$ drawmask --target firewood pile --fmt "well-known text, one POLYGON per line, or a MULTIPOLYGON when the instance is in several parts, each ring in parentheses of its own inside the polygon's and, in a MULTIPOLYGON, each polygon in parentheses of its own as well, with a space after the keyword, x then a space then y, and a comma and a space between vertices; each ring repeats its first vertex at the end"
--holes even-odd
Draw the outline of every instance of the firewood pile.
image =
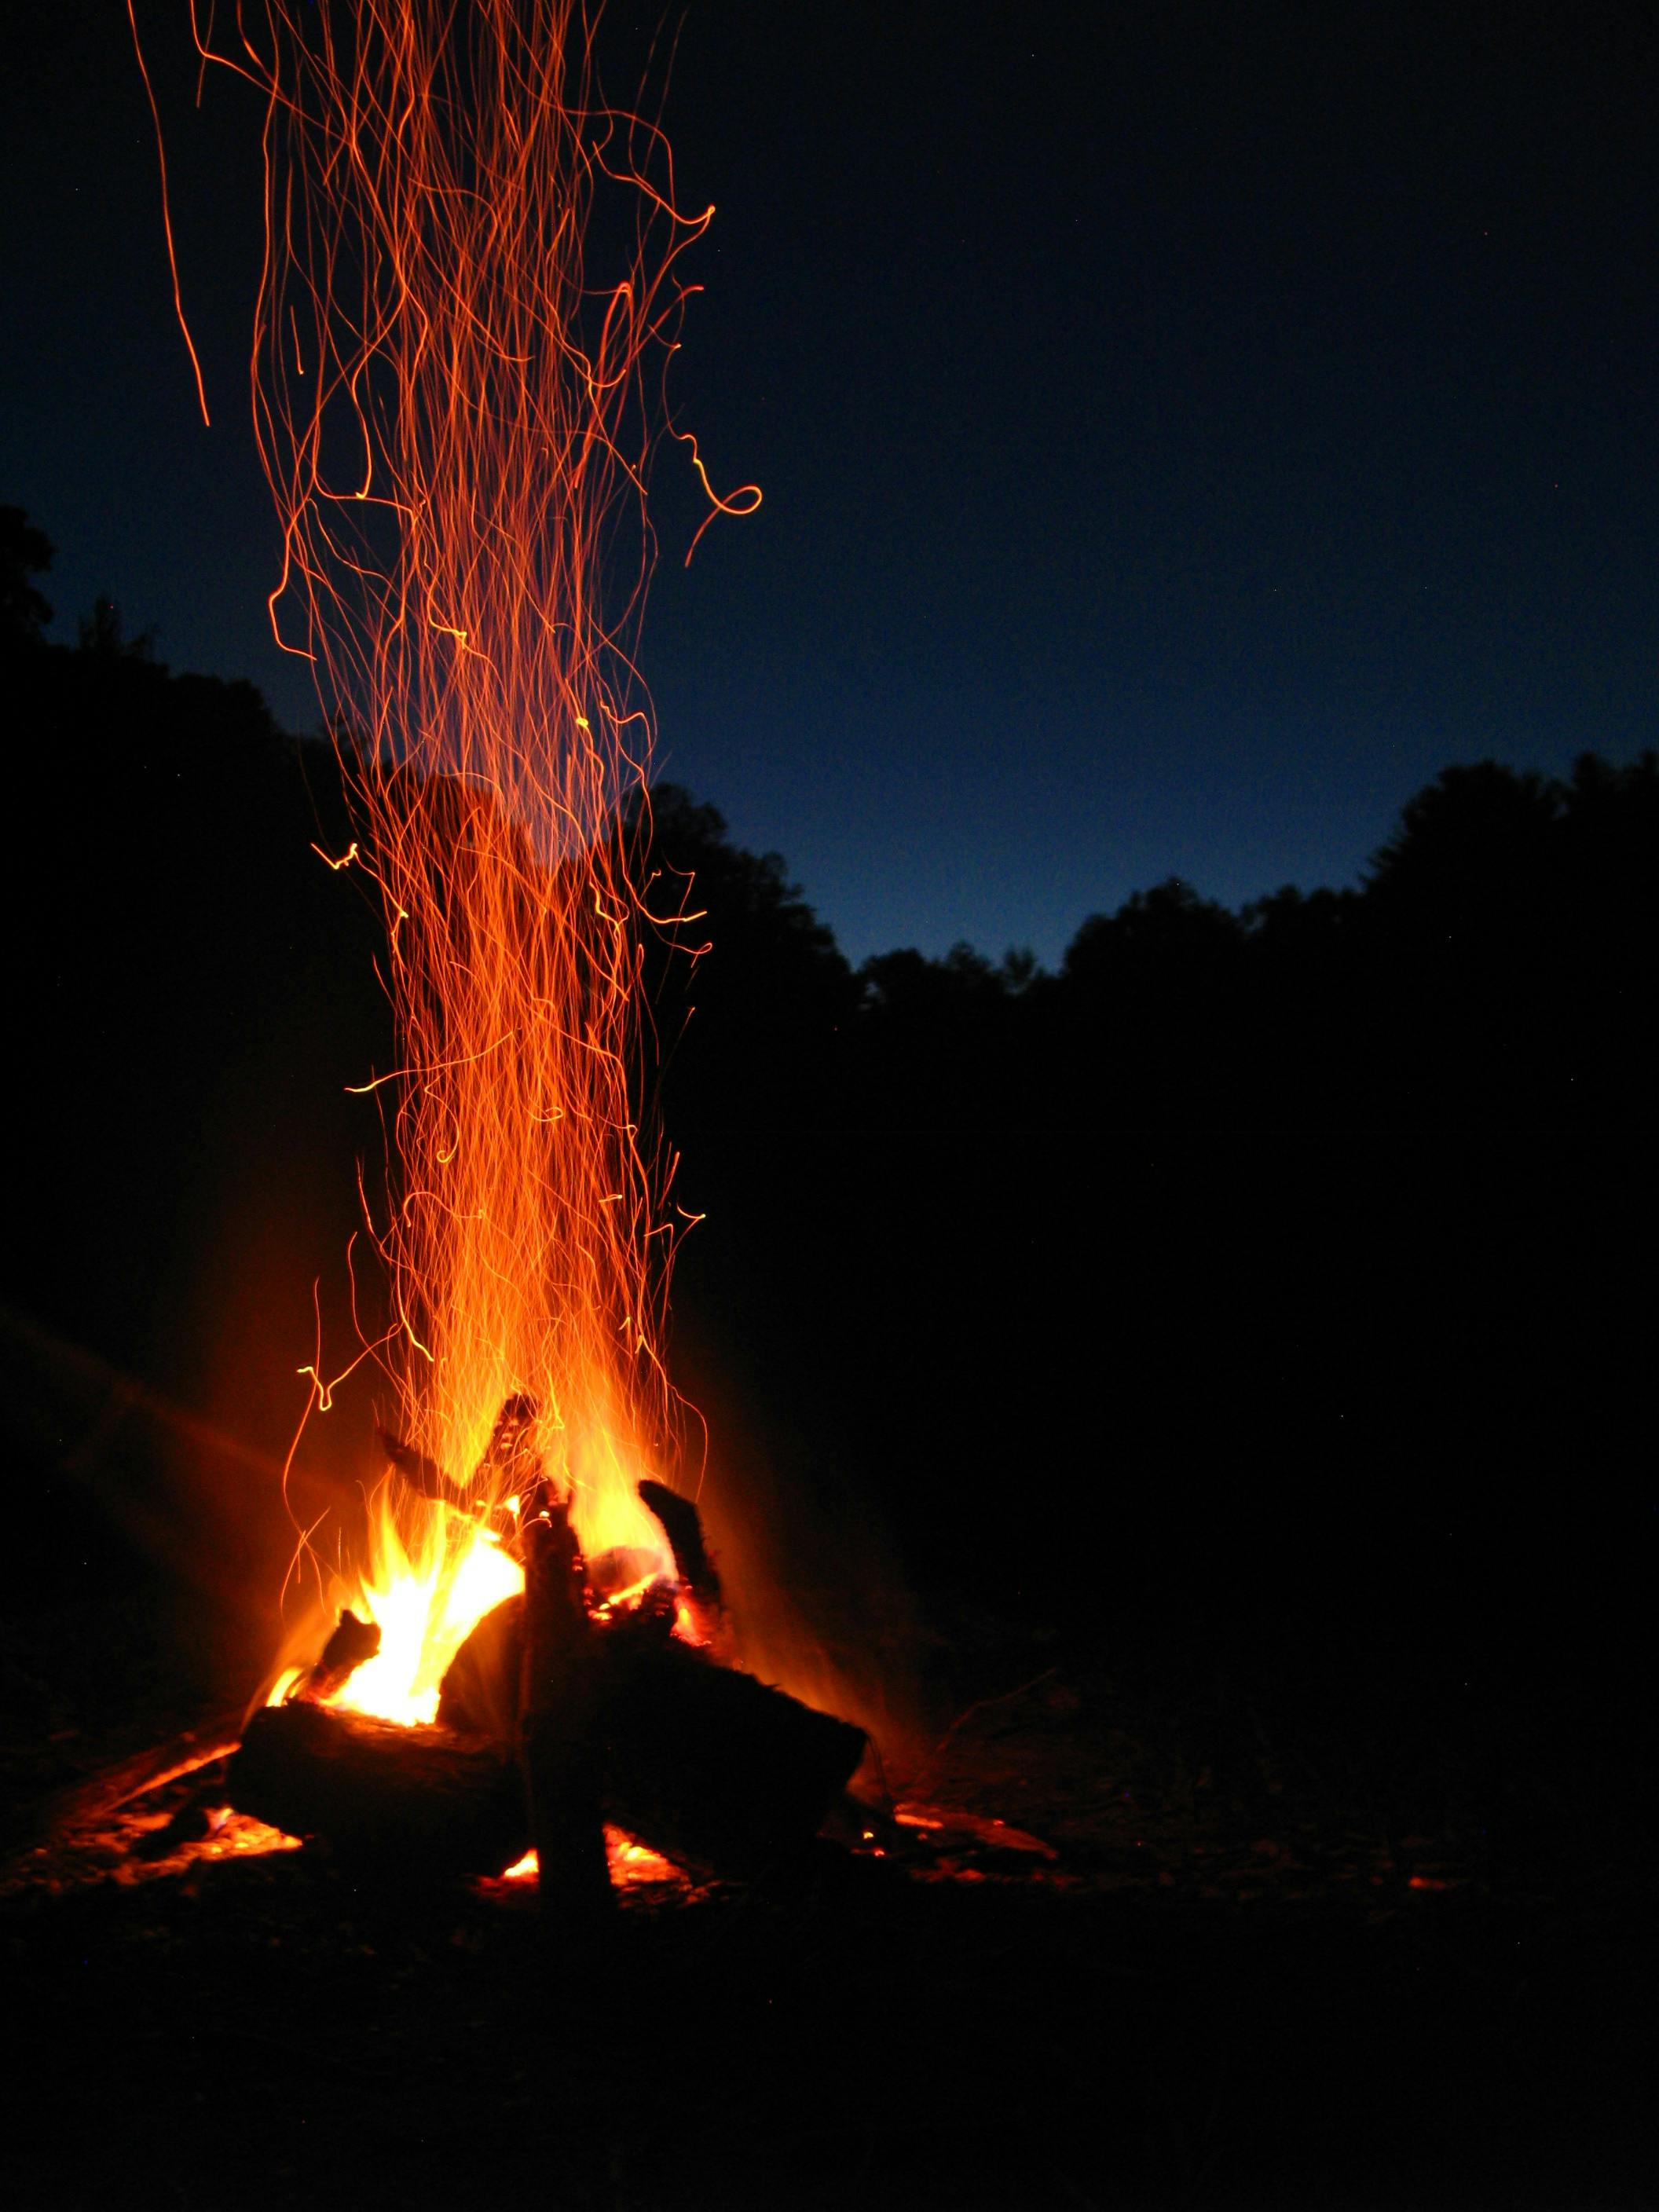
MULTIPOLYGON (((639 1495, 662 1527, 677 1575, 622 1601, 609 1599, 632 1559, 583 1561, 565 1500, 541 1479, 528 1486, 503 1540, 524 1564, 526 1587, 480 1620, 446 1673, 434 1723, 405 1727, 327 1703, 379 1646, 379 1630, 345 1613, 313 1670, 287 1701, 255 1713, 228 1769, 223 1792, 235 1810, 303 1839, 323 1839, 338 1857, 380 1875, 413 1881, 499 1875, 536 1848, 544 1911, 570 1927, 593 1923, 611 1902, 604 1832, 608 1822, 690 1872, 744 1881, 806 1850, 843 1794, 867 1747, 864 1733, 722 1662, 721 1591, 693 1504, 659 1483, 641 1482, 639 1495), (689 1642, 676 1628, 688 1609, 708 1640, 689 1642)), ((452 1494, 446 1476, 390 1437, 387 1454, 405 1480, 428 1496, 452 1494)), ((523 1424, 523 1408, 508 1402, 497 1436, 523 1424)))

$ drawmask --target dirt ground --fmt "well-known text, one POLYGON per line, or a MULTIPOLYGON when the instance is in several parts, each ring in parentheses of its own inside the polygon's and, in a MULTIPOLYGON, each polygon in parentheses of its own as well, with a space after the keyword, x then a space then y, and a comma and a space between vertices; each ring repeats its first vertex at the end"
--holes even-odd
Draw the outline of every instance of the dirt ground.
POLYGON ((167 1832, 200 1776, 94 1811, 99 1780, 197 1717, 138 1632, 64 1619, 4 1631, 10 1850, 0 1916, 12 2034, 4 2197, 21 2207, 566 2204, 628 2212, 681 2208, 1234 2206, 1632 2206, 1653 2202, 1651 1893, 1593 1823, 1556 1825, 1548 1850, 1497 1841, 1480 1781, 1444 1751, 1413 1764, 1279 1719, 1236 1688, 1132 1674, 1077 1644, 977 1626, 976 1680, 939 1735, 889 1763, 898 1814, 752 1887, 696 1883, 648 1857, 624 1866, 615 1934, 599 1958, 565 1955, 544 1940, 532 1885, 501 1881, 405 1894, 234 1820, 186 1841, 167 1832), (88 1644, 100 1643, 121 1685, 88 1705, 88 1644))

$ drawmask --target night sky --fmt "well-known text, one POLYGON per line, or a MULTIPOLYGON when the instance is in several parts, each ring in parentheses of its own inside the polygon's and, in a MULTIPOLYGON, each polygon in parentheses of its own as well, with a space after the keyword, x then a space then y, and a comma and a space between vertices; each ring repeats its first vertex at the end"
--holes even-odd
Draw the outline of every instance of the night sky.
MULTIPOLYGON (((673 389, 718 481, 765 487, 758 517, 715 526, 682 568, 694 514, 678 448, 659 466, 663 553, 644 642, 665 772, 720 806, 744 843, 778 849, 852 957, 899 945, 1030 945, 1052 963, 1080 919, 1174 872, 1231 904, 1278 886, 1352 881, 1407 797, 1446 763, 1486 757, 1555 771, 1587 747, 1621 761, 1650 741, 1656 647, 1655 46, 1651 11, 1479 7, 804 4, 692 0, 665 101, 685 201, 718 204, 673 389)), ((258 246, 257 112, 220 77, 197 112, 181 0, 139 7, 168 134, 185 303, 203 353, 215 423, 203 428, 171 307, 150 126, 118 0, 59 0, 9 14, 0 102, 6 222, 0 247, 0 499, 24 505, 57 543, 58 636, 104 591, 173 665, 252 677, 290 727, 315 726, 316 702, 264 628, 276 532, 249 432, 246 359, 258 246)), ((619 94, 640 71, 646 12, 619 4, 600 56, 619 94)))

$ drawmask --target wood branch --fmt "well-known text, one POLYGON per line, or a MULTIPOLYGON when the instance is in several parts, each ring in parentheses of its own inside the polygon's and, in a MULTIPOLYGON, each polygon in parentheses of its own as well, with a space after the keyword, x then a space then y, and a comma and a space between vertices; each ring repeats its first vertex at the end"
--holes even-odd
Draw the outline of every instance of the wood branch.
POLYGON ((459 1505, 466 1503, 466 1488, 416 1449, 383 1427, 377 1431, 378 1439, 392 1466, 414 1492, 434 1502, 459 1505))
POLYGON ((520 1779, 511 1759, 496 1747, 465 1741, 437 1726, 406 1727, 300 1699, 257 1712, 226 1772, 225 1797, 237 1810, 301 1838, 323 1838, 343 1856, 385 1874, 434 1878, 500 1875, 526 1853, 531 1840, 520 1779))
POLYGON ((521 1532, 526 1582, 522 1609, 520 1713, 520 1752, 538 1866, 538 1892, 545 1925, 563 1938, 588 1936, 602 1926, 614 1908, 601 1810, 603 1762, 594 1631, 585 1607, 580 1556, 567 1510, 555 1508, 529 1522, 521 1532))
POLYGON ((696 1504, 656 1480, 645 1479, 637 1485, 638 1496, 662 1526, 673 1556, 677 1572, 694 1597, 717 1611, 723 1603, 720 1579, 706 1547, 696 1504))
POLYGON ((516 1557, 519 1522, 544 1510, 547 1484, 536 1446, 537 1401, 520 1393, 504 1401, 483 1455, 470 1482, 460 1481, 414 1446, 384 1427, 377 1430, 377 1437, 392 1467, 416 1495, 492 1521, 516 1557), (518 1515, 499 1499, 508 1492, 517 1493, 518 1515))

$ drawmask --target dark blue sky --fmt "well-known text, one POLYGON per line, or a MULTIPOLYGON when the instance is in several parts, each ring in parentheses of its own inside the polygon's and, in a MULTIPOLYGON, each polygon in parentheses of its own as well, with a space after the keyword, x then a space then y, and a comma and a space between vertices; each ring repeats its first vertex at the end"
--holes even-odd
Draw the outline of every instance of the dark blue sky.
MULTIPOLYGON (((720 806, 744 842, 777 848, 853 957, 900 944, 1030 945, 1051 962, 1082 917, 1174 871, 1231 903, 1279 885, 1352 880, 1410 793, 1447 763, 1485 756, 1554 769, 1591 745, 1620 759, 1651 741, 1659 658, 1654 15, 1626 9, 998 5, 691 0, 666 104, 685 199, 717 202, 676 391, 717 477, 764 485, 761 514, 710 530, 689 574, 678 563, 693 514, 675 448, 659 470, 664 551, 644 641, 665 771, 720 806)), ((103 589, 174 665, 253 677, 292 726, 313 726, 315 703, 264 628, 275 534, 248 428, 246 332, 257 255, 257 118, 222 81, 196 112, 178 0, 140 0, 169 133, 183 278, 216 416, 202 428, 171 310, 149 121, 117 0, 55 0, 7 29, 0 106, 5 222, 0 246, 0 498, 27 505, 58 544, 59 633, 103 589)), ((616 8, 611 78, 635 73, 631 7, 616 8)))

